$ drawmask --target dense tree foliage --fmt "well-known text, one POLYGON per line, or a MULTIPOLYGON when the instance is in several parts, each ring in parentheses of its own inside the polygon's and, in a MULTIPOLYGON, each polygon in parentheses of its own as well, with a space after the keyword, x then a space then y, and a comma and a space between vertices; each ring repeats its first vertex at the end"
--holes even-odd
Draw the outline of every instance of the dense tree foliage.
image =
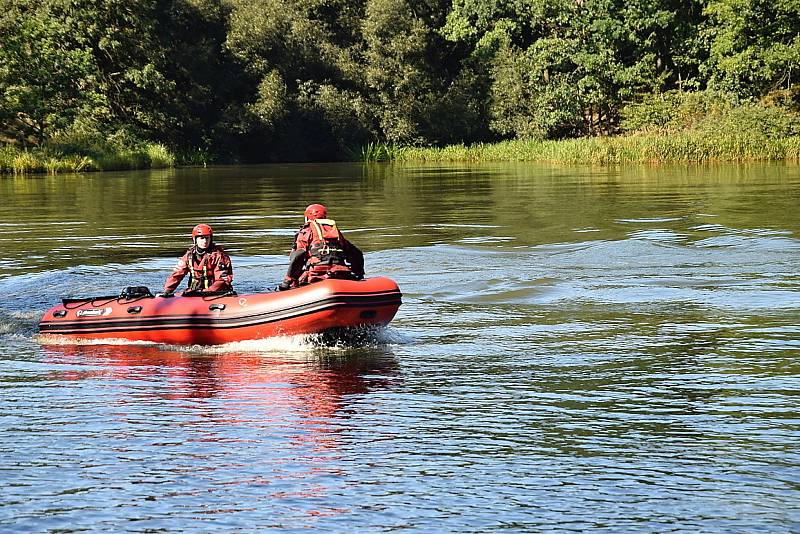
POLYGON ((800 0, 97 0, 0 0, 0 141, 21 146, 57 145, 66 148, 113 142, 123 145, 146 141, 163 143, 180 154, 209 154, 223 161, 325 160, 339 158, 370 142, 428 145, 520 138, 542 139, 612 134, 646 116, 649 110, 665 109, 660 95, 719 94, 722 101, 753 105, 760 101, 797 108, 800 83, 800 0))
POLYGON ((780 87, 790 88, 793 82, 792 77, 798 78, 797 68, 800 64, 800 0, 709 0, 705 10, 711 22, 708 26, 708 33, 711 37, 710 48, 711 60, 707 66, 712 84, 740 95, 757 96, 780 87))

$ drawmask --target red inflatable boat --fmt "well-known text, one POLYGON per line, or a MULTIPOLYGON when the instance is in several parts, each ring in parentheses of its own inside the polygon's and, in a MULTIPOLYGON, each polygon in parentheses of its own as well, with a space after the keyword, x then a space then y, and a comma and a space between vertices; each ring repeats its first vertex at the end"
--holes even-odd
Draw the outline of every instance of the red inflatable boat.
POLYGON ((172 344, 193 344, 208 345, 286 335, 318 333, 332 329, 387 324, 393 319, 401 303, 402 294, 394 281, 383 276, 360 281, 331 279, 283 292, 162 297, 155 297, 145 288, 128 288, 118 296, 63 299, 62 303, 45 312, 39 324, 40 333, 79 338, 100 339, 109 338, 172 344))

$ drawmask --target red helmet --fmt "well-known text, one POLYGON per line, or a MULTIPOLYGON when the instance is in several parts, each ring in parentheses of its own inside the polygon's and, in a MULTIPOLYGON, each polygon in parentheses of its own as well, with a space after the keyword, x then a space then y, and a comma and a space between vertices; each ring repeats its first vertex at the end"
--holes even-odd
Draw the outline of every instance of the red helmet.
POLYGON ((192 236, 193 240, 200 236, 207 236, 213 239, 213 229, 209 225, 205 224, 198 224, 193 228, 192 232, 192 236))
POLYGON ((327 217, 327 209, 324 205, 318 204, 310 204, 305 210, 304 214, 306 219, 309 220, 323 219, 327 217))

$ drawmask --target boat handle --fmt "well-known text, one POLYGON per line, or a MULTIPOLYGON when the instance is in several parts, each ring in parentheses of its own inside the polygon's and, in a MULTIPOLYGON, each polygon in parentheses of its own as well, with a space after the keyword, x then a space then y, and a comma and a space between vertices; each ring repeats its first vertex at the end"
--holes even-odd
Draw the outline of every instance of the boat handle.
POLYGON ((224 304, 212 304, 208 307, 210 311, 221 311, 225 309, 226 305, 224 304))
POLYGON ((131 314, 137 314, 141 312, 142 310, 142 306, 134 306, 127 308, 127 312, 131 314))
POLYGON ((53 316, 58 318, 62 318, 66 316, 67 312, 66 310, 58 310, 54 312, 53 311, 53 316))

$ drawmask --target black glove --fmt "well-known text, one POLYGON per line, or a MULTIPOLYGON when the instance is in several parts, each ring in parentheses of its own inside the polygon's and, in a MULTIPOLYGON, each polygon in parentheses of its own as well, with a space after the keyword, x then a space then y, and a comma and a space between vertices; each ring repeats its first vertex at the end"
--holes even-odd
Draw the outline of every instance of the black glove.
POLYGON ((174 296, 174 293, 171 291, 167 291, 159 293, 158 293, 155 295, 156 297, 169 298, 174 296))
POLYGON ((283 291, 291 289, 291 283, 288 281, 284 280, 284 281, 280 283, 277 287, 279 291, 283 291))

